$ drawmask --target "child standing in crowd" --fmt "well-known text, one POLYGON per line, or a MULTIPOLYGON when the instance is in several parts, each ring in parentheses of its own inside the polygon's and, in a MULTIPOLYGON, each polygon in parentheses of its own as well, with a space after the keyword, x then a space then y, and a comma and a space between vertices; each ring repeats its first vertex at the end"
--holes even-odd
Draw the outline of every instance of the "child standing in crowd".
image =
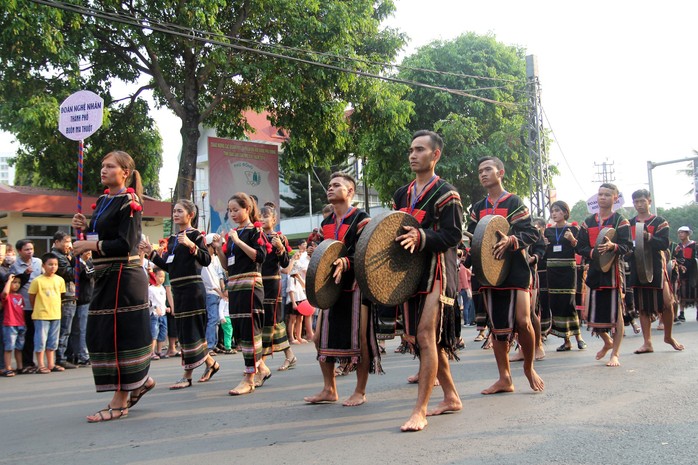
POLYGON ((155 280, 155 284, 149 286, 148 295, 149 293, 150 309, 151 333, 153 340, 153 352, 151 357, 154 361, 160 359, 159 355, 162 350, 163 344, 167 338, 167 334, 166 301, 166 291, 163 285, 165 281, 165 271, 157 268, 154 270, 155 280))
POLYGON ((227 297, 227 290, 223 295, 219 303, 218 310, 218 317, 220 325, 220 335, 217 347, 217 352, 225 354, 236 354, 237 350, 232 346, 233 340, 233 329, 230 317, 228 295, 227 297))
POLYGON ((26 330, 24 316, 24 312, 23 297, 18 292, 21 286, 21 279, 10 273, 1 295, 4 312, 3 329, 4 351, 4 370, 0 373, 5 377, 11 377, 16 376, 11 364, 12 354, 14 350, 17 371, 22 370, 22 351, 24 344, 26 330))
POLYGON ((58 257, 52 253, 42 255, 42 262, 43 274, 32 281, 28 291, 31 305, 33 309, 32 316, 34 323, 34 345, 37 367, 37 373, 42 374, 64 371, 63 367, 55 364, 55 352, 58 346, 58 340, 61 318, 61 301, 66 288, 64 279, 57 275, 58 265, 58 257), (44 364, 44 352, 46 356, 46 364, 44 364))
POLYGON ((289 315, 289 326, 290 330, 288 334, 291 344, 296 344, 307 343, 308 341, 302 338, 302 333, 303 329, 302 322, 303 317, 298 310, 298 305, 307 299, 304 290, 305 285, 298 265, 298 261, 294 261, 289 276, 287 288, 287 310, 289 315))

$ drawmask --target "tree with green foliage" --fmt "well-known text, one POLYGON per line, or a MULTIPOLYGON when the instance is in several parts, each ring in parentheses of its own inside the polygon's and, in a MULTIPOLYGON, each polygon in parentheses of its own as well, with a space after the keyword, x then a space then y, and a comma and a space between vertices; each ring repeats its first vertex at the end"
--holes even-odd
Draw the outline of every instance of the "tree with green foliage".
POLYGON ((364 186, 373 186, 377 191, 381 200, 388 202, 397 188, 401 186, 410 175, 409 167, 406 162, 411 136, 409 125, 411 119, 414 115, 414 104, 406 98, 410 88, 402 85, 377 81, 363 81, 364 87, 357 90, 350 119, 351 151, 363 164, 362 180, 364 186))
POLYGON ((581 224, 589 214, 586 201, 584 200, 578 200, 571 208, 569 222, 575 222, 581 224))
MULTIPOLYGON (((354 70, 379 72, 382 67, 372 62, 390 62, 404 43, 402 35, 389 28, 381 29, 380 22, 394 11, 393 0, 326 0, 279 0, 267 2, 261 0, 121 1, 112 0, 74 1, 70 6, 54 1, 51 6, 38 5, 27 0, 0 0, 6 17, 31 22, 28 16, 37 15, 40 28, 22 28, 29 40, 37 42, 51 40, 60 45, 60 52, 80 58, 64 63, 56 59, 50 67, 58 73, 70 72, 78 63, 88 65, 95 81, 107 86, 115 78, 132 84, 145 77, 148 82, 136 91, 152 90, 157 103, 170 109, 181 119, 182 148, 175 197, 189 197, 193 189, 200 125, 215 127, 221 137, 241 137, 247 127, 242 111, 269 109, 273 124, 292 133, 282 163, 286 168, 304 171, 311 166, 327 166, 346 153, 349 142, 348 124, 344 114, 352 84, 360 78, 354 74, 280 57, 284 55, 354 70), (44 21, 51 21, 58 26, 47 35, 44 21)), ((40 55, 26 60, 38 70, 44 62, 40 55)), ((10 45, 13 34, 3 45, 10 45)))
MULTIPOLYGON (((309 211, 308 178, 308 173, 303 173, 289 171, 283 175, 283 180, 289 187, 293 195, 289 196, 281 195, 281 199, 289 205, 289 207, 282 207, 281 212, 284 217, 291 217, 308 215, 309 211)), ((315 172, 310 174, 311 187, 312 209, 314 214, 320 213, 322 209, 327 203, 326 187, 329 183, 330 175, 332 171, 328 169, 318 168, 315 172)))
POLYGON ((694 232, 693 240, 697 239, 694 234, 698 233, 698 205, 694 204, 690 204, 679 207, 675 207, 670 209, 658 208, 658 214, 663 217, 669 222, 670 228, 670 239, 673 241, 678 242, 678 235, 677 231, 680 226, 689 226, 694 232))
MULTIPOLYGON (((505 45, 497 41, 493 35, 481 36, 470 32, 450 41, 436 41, 418 49, 416 53, 403 59, 400 78, 475 94, 478 98, 459 93, 416 87, 407 97, 414 105, 414 115, 409 125, 409 130, 430 129, 442 134, 446 146, 436 171, 455 186, 462 196, 464 205, 468 205, 484 195, 476 173, 477 158, 487 155, 496 155, 504 162, 506 173, 505 184, 507 189, 525 197, 530 192, 528 150, 523 141, 527 109, 526 79, 524 50, 518 47, 505 45)), ((391 154, 379 157, 371 162, 390 171, 377 170, 375 184, 384 196, 392 194, 393 188, 410 180, 405 161, 409 140, 391 154)))
POLYGON ((159 170, 162 165, 161 138, 148 114, 149 109, 146 102, 136 97, 126 102, 115 101, 106 82, 101 79, 99 71, 81 62, 81 46, 68 46, 81 40, 80 22, 76 17, 72 22, 60 11, 22 1, 18 2, 1 0, 2 8, 0 15, 0 129, 11 132, 20 144, 14 163, 16 167, 15 183, 56 188, 74 189, 77 182, 77 143, 62 136, 58 131, 59 104, 76 90, 90 89, 101 95, 105 101, 105 117, 103 126, 85 142, 84 179, 84 191, 93 195, 101 191, 99 172, 103 155, 114 149, 125 150, 132 155, 143 177, 145 193, 155 197, 159 195, 159 170))

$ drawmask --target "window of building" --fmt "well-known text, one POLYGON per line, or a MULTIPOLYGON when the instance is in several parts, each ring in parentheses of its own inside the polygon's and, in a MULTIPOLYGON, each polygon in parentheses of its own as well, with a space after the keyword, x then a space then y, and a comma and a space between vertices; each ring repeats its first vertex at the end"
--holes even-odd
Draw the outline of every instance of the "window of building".
POLYGON ((47 252, 51 249, 53 241, 53 235, 59 231, 63 231, 69 234, 73 234, 69 225, 26 225, 26 235, 25 237, 32 240, 34 244, 34 255, 38 257, 47 252))

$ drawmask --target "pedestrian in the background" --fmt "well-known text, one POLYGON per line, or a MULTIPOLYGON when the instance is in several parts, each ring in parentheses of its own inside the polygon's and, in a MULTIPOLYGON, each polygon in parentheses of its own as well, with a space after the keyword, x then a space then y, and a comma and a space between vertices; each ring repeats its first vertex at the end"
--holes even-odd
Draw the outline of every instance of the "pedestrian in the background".
POLYGON ((201 273, 202 278, 206 291, 206 307, 207 313, 206 336, 207 345, 210 352, 216 353, 218 342, 218 331, 220 322, 219 313, 220 302, 223 297, 223 290, 225 274, 217 254, 217 250, 221 247, 221 237, 217 234, 208 234, 206 237, 206 244, 211 260, 209 265, 202 268, 201 273))
POLYGON ((685 321, 685 309, 690 306, 695 306, 698 299, 698 295, 696 281, 698 270, 697 261, 698 255, 695 241, 689 239, 693 231, 687 226, 682 226, 678 229, 679 245, 674 249, 673 256, 677 262, 679 274, 678 280, 679 306, 680 312, 678 316, 678 320, 685 321))
POLYGON ((34 324, 32 318, 32 305, 30 301, 28 292, 31 282, 42 273, 42 261, 34 256, 34 246, 32 241, 28 239, 18 240, 15 246, 17 253, 17 259, 10 268, 11 273, 17 276, 23 276, 23 284, 19 291, 24 300, 25 323, 28 337, 26 338, 23 350, 23 366, 22 373, 34 373, 36 370, 34 362, 34 324))
POLYGON ((76 362, 79 367, 86 367, 90 365, 89 352, 87 348, 86 336, 89 307, 91 302, 94 290, 95 270, 92 260, 92 251, 87 250, 80 257, 80 278, 77 299, 77 306, 71 336, 72 343, 71 344, 76 362))
POLYGON ((35 329, 34 338, 34 345, 37 367, 37 373, 46 374, 53 371, 57 372, 64 371, 63 367, 56 365, 55 353, 57 348, 61 322, 61 302, 66 290, 64 279, 56 274, 58 267, 58 257, 52 253, 42 255, 42 260, 44 273, 32 281, 28 292, 33 310, 32 315, 35 329), (46 359, 44 365, 44 354, 46 359))
POLYGON ((61 306, 61 319, 58 349, 56 353, 56 364, 66 369, 73 369, 77 366, 67 360, 66 355, 73 325, 73 321, 76 311, 75 261, 72 255, 72 240, 69 234, 62 231, 57 231, 53 237, 53 245, 51 252, 58 258, 58 269, 56 274, 64 279, 66 291, 62 299, 61 306))
POLYGON ((2 301, 3 311, 4 312, 2 326, 4 348, 4 365, 0 374, 5 377, 11 377, 15 376, 16 372, 22 370, 22 351, 26 335, 26 327, 24 319, 23 298, 18 292, 21 286, 21 279, 13 275, 9 275, 0 297, 2 301), (16 371, 12 369, 12 358, 13 352, 16 364, 16 371))

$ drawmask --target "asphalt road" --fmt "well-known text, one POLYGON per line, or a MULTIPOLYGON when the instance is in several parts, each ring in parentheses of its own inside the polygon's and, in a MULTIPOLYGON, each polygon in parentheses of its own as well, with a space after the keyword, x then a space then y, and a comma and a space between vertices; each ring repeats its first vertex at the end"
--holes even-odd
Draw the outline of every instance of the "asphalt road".
MULTIPOLYGON (((680 354, 661 342, 661 332, 654 330, 655 354, 633 355, 642 342, 641 335, 627 334, 621 349, 621 368, 609 368, 593 358, 602 343, 585 332, 588 350, 555 353, 560 340, 551 336, 546 346, 548 357, 535 365, 547 384, 544 393, 531 393, 519 363, 513 366, 516 393, 482 397, 479 392, 497 378, 492 350, 481 350, 473 329, 463 328, 467 348, 460 352, 461 361, 452 363, 452 370, 464 407, 462 412, 430 418, 428 427, 420 433, 401 433, 398 428, 408 416, 416 398, 416 386, 406 384, 405 378, 417 371, 417 362, 411 356, 392 353, 398 341, 389 341, 384 361, 385 375, 369 378, 368 403, 351 409, 338 404, 306 405, 301 399, 320 390, 321 376, 311 345, 294 346, 299 362, 296 369, 274 373, 265 386, 248 396, 230 397, 226 392, 239 382, 243 366, 241 354, 217 357, 223 369, 210 382, 179 391, 169 391, 167 387, 182 375, 177 359, 153 361, 150 372, 159 384, 124 419, 101 424, 87 424, 84 417, 106 406, 112 395, 95 393, 89 368, 44 375, 26 375, 0 379, 0 464, 159 464, 208 463, 303 464, 429 463, 436 464, 698 464, 696 357, 698 353, 698 327, 693 310, 689 312, 690 321, 676 327, 676 337, 688 347, 680 354)), ((353 374, 339 378, 340 400, 351 393, 355 378, 353 374)), ((273 371, 284 361, 281 354, 268 362, 273 371)), ((434 388, 432 406, 440 400, 441 388, 434 388)))

